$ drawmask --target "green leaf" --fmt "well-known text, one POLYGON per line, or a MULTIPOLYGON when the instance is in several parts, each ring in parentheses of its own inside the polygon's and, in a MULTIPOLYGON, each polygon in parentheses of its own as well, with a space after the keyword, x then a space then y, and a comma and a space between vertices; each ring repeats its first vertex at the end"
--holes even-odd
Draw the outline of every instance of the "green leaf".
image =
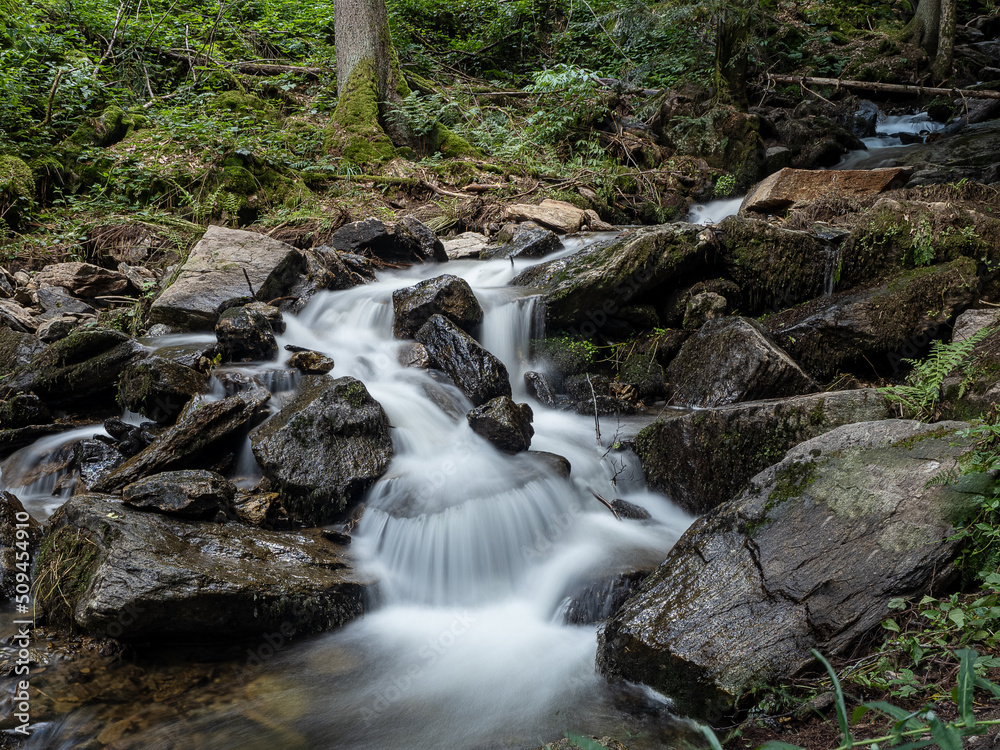
POLYGON ((964 627, 965 619, 965 615, 964 611, 958 608, 949 610, 948 617, 960 628, 964 627))
POLYGON ((842 735, 842 747, 846 749, 853 746, 853 738, 850 731, 845 701, 842 689, 838 678, 836 672, 827 660, 816 649, 812 649, 811 652, 815 658, 823 664, 831 678, 834 687, 836 702, 836 706, 838 721, 842 735))
POLYGON ((976 651, 971 649, 962 649, 955 653, 960 659, 959 673, 955 690, 955 698, 958 709, 963 718, 966 727, 971 727, 975 724, 974 705, 974 692, 976 676, 975 671, 975 662, 978 655, 976 651))
POLYGON ((943 750, 962 750, 961 734, 954 729, 945 725, 938 717, 934 717, 929 720, 929 724, 932 736, 937 745, 943 750))
POLYGON ((887 630, 894 632, 900 632, 900 628, 898 624, 893 619, 889 619, 882 623, 882 627, 887 630))
MULTIPOLYGON (((862 704, 862 707, 870 710, 877 710, 898 721, 908 721, 912 719, 916 716, 916 712, 910 712, 904 709, 883 701, 875 701, 862 704)), ((858 716, 857 709, 854 717, 858 716)))
POLYGON ((975 686, 992 693, 993 697, 1000 697, 1000 686, 982 677, 976 676, 975 679, 975 686))

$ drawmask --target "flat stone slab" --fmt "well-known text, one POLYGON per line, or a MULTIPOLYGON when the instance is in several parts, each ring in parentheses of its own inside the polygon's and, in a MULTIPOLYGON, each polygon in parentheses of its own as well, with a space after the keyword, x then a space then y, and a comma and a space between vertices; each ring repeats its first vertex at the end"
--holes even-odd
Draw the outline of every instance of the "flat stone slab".
POLYGON ((740 208, 740 212, 773 213, 784 211, 798 204, 815 200, 833 192, 842 197, 858 197, 880 193, 905 186, 914 170, 908 167, 893 167, 889 168, 866 170, 809 170, 784 168, 755 185, 746 196, 740 208))

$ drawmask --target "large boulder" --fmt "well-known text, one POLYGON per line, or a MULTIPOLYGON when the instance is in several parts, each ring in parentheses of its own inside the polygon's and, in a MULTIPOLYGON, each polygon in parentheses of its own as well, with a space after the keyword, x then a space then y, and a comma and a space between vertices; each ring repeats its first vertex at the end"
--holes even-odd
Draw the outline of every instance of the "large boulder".
POLYGON ((37 329, 39 322, 31 312, 14 300, 8 299, 0 299, 0 326, 20 332, 31 333, 37 329))
POLYGON ((634 449, 639 458, 649 487, 666 494, 671 500, 689 513, 700 515, 735 497, 752 477, 778 460, 795 445, 846 424, 891 418, 893 410, 875 388, 797 396, 790 398, 742 403, 695 411, 675 418, 657 420, 640 431, 634 440, 634 449))
POLYGON ((13 371, 28 365, 34 356, 44 349, 43 343, 37 338, 29 333, 16 330, 0 325, 0 391, 3 390, 3 378, 13 371))
POLYGON ((301 278, 306 269, 305 257, 292 246, 258 233, 215 226, 210 226, 191 252, 175 279, 154 302, 150 311, 150 321, 188 329, 212 329, 222 311, 242 300, 250 300, 254 294, 265 301, 285 296, 301 278))
POLYGON ((297 395, 280 412, 250 433, 252 450, 265 476, 281 494, 285 508, 293 518, 308 523, 322 523, 341 519, 350 503, 356 502, 364 491, 385 473, 394 453, 388 419, 380 404, 371 397, 362 382, 350 377, 307 376, 302 379, 297 395))
POLYGON ((144 510, 151 510, 183 518, 196 519, 213 519, 220 513, 228 513, 236 494, 236 488, 234 484, 217 473, 203 470, 183 470, 156 474, 126 486, 123 491, 123 502, 127 505, 144 510))
POLYGON ((668 557, 608 623, 599 637, 598 668, 607 676, 646 684, 672 698, 679 714, 716 719, 759 687, 790 676, 812 662, 810 648, 834 657, 845 653, 886 616, 889 599, 924 595, 935 584, 945 586, 953 570, 949 565, 960 547, 950 520, 968 508, 973 494, 985 490, 983 482, 952 485, 944 481, 958 469, 958 458, 970 445, 955 434, 964 423, 923 424, 899 420, 846 425, 795 447, 782 461, 754 477, 745 492, 694 522, 671 551, 668 557))
POLYGON ((215 326, 218 348, 224 362, 244 362, 276 359, 278 347, 268 316, 254 304, 227 309, 220 316, 215 326))
POLYGON ((120 489, 149 475, 166 471, 217 466, 226 453, 226 449, 234 451, 240 446, 238 442, 248 429, 266 417, 266 404, 271 395, 262 388, 256 387, 221 400, 210 402, 194 399, 181 412, 175 424, 164 431, 147 447, 104 476, 92 486, 98 492, 108 492, 120 489))
POLYGON ((504 219, 515 222, 531 222, 564 234, 570 234, 580 231, 583 225, 587 223, 586 211, 568 202, 549 199, 545 199, 539 204, 510 204, 504 210, 503 215, 504 219))
POLYGON ((443 242, 444 249, 449 260, 460 260, 479 259, 481 252, 487 245, 489 241, 485 235, 473 232, 465 232, 443 242))
POLYGON ((205 390, 207 379, 203 373, 167 358, 152 356, 130 364, 122 373, 118 382, 118 401, 120 405, 149 419, 164 424, 172 422, 191 399, 205 390))
POLYGON ((32 562, 37 552, 42 536, 41 526, 25 509, 17 497, 7 492, 0 491, 0 602, 12 599, 20 592, 24 597, 24 601, 28 601, 28 593, 30 588, 32 562))
POLYGON ((632 230, 609 242, 599 242, 570 256, 536 266, 521 273, 511 281, 511 285, 531 287, 542 291, 546 309, 546 321, 549 329, 564 328, 580 324, 580 332, 588 336, 604 325, 632 300, 657 287, 677 280, 698 269, 705 268, 712 237, 703 228, 687 224, 668 224, 659 226, 632 230))
POLYGON ((500 396, 468 412, 467 420, 472 430, 490 442, 503 452, 512 454, 528 450, 534 431, 531 423, 533 418, 532 409, 526 404, 518 404, 506 396, 500 396))
POLYGON ((861 290, 851 290, 821 298, 770 317, 767 322, 772 337, 813 376, 822 379, 830 378, 839 371, 856 369, 865 376, 890 374, 899 367, 900 354, 910 343, 923 337, 926 345, 928 332, 940 331, 952 318, 975 300, 978 292, 977 263, 969 258, 960 258, 950 263, 903 272, 884 283, 861 290))
POLYGON ((48 286, 63 288, 76 297, 95 297, 109 295, 119 295, 128 290, 130 285, 128 278, 122 273, 84 262, 66 262, 46 266, 32 279, 41 288, 48 286))
POLYGON ((815 390, 815 384, 788 355, 772 342, 757 323, 743 318, 734 317, 711 319, 693 336, 686 341, 667 369, 667 376, 673 387, 673 398, 676 403, 696 407, 712 407, 744 401, 802 394, 815 390))
POLYGON ((848 198, 873 195, 904 186, 914 172, 912 168, 891 167, 882 169, 862 170, 809 170, 785 168, 769 176, 753 187, 745 197, 740 208, 741 213, 748 212, 772 214, 783 212, 798 204, 816 200, 831 195, 841 198, 848 198))
POLYGON ((425 346, 432 366, 446 373, 460 390, 477 406, 499 396, 511 396, 512 392, 507 369, 501 361, 453 323, 442 315, 433 315, 417 332, 415 339, 425 346))
POLYGON ((480 253, 480 259, 511 258, 539 258, 563 248, 562 243, 558 236, 550 230, 546 229, 531 221, 527 221, 519 225, 506 225, 498 236, 499 243, 487 245, 480 253))
POLYGON ((51 405, 74 404, 113 397, 120 374, 132 363, 146 354, 144 347, 124 334, 110 329, 86 328, 77 331, 47 347, 31 358, 30 362, 12 373, 0 383, 0 392, 33 392, 51 405))
POLYGON ((395 290, 392 295, 394 315, 393 331, 396 338, 405 339, 413 338, 416 333, 432 315, 441 314, 468 333, 472 333, 483 319, 483 310, 467 281, 455 276, 447 274, 420 282, 413 286, 395 290))
POLYGON ((415 260, 423 262, 429 261, 442 262, 447 262, 449 258, 445 251, 444 245, 437 237, 431 229, 413 216, 405 216, 395 225, 394 236, 396 243, 402 251, 407 252, 415 260))
POLYGON ((37 601, 49 624, 68 624, 90 634, 132 641, 224 641, 279 632, 285 637, 338 627, 362 614, 366 592, 373 582, 356 574, 348 564, 347 550, 311 533, 274 532, 234 523, 193 522, 133 509, 108 496, 91 494, 73 497, 53 515, 37 561, 37 601))

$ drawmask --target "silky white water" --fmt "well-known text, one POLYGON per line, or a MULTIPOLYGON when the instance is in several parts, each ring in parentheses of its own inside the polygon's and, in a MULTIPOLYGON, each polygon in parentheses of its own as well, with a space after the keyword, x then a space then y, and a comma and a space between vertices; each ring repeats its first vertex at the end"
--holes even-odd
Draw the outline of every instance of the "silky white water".
MULTIPOLYGON (((573 467, 569 480, 556 474, 548 461, 534 453, 506 456, 470 430, 464 415, 472 406, 453 384, 425 371, 400 367, 397 356, 403 343, 392 338, 391 291, 446 272, 468 279, 486 313, 479 339, 507 365, 516 399, 524 401, 522 375, 529 368, 528 341, 542 333, 536 300, 505 284, 533 261, 496 261, 425 265, 383 275, 375 284, 317 295, 297 318, 286 317, 287 329, 278 341, 321 351, 336 360, 333 375, 359 378, 389 415, 396 454, 386 474, 367 494, 365 513, 355 531, 352 548, 358 567, 380 579, 380 603, 370 614, 338 631, 272 650, 248 649, 246 662, 237 666, 238 681, 266 680, 267 696, 256 707, 241 703, 148 731, 148 742, 187 748, 184 737, 209 733, 213 748, 256 747, 258 738, 247 735, 245 714, 290 702, 297 707, 289 718, 274 720, 298 740, 285 746, 335 748, 483 748, 538 745, 570 733, 624 731, 628 716, 614 705, 609 688, 595 672, 596 626, 567 626, 561 621, 568 597, 585 585, 636 567, 657 565, 691 520, 664 497, 645 491, 638 466, 625 466, 631 454, 608 452, 614 422, 604 425, 605 447, 596 442, 593 418, 548 409, 535 402, 532 451, 548 451, 566 457, 573 467), (647 508, 653 521, 620 521, 590 495, 592 490, 609 499, 620 497, 647 508)), ((663 741, 650 736, 651 747, 663 741)))
POLYGON ((719 199, 703 204, 695 204, 689 212, 687 219, 690 223, 705 225, 719 224, 723 219, 737 214, 745 196, 740 197, 719 199))

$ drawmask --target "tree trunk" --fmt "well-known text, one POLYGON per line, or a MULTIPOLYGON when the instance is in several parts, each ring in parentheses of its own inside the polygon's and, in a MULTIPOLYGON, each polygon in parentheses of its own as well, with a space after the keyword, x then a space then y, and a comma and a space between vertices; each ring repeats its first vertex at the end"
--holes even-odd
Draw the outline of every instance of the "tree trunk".
POLYGON ((947 79, 951 74, 952 70, 954 46, 956 28, 957 0, 940 0, 940 19, 938 44, 932 70, 937 79, 947 79))
POLYGON ((411 137, 400 120, 391 116, 392 108, 410 93, 400 73, 390 35, 385 0, 337 0, 335 4, 335 30, 338 100, 328 135, 330 148, 349 160, 358 163, 386 161, 396 155, 394 145, 410 145, 411 137))
POLYGON ((939 42, 941 10, 941 0, 919 0, 915 15, 903 30, 903 39, 918 45, 933 58, 937 51, 939 42))
POLYGON ((753 14, 753 2, 744 1, 722 10, 718 17, 717 24, 714 79, 715 103, 732 104, 745 110, 747 103, 746 77, 749 58, 749 46, 750 26, 753 14))

